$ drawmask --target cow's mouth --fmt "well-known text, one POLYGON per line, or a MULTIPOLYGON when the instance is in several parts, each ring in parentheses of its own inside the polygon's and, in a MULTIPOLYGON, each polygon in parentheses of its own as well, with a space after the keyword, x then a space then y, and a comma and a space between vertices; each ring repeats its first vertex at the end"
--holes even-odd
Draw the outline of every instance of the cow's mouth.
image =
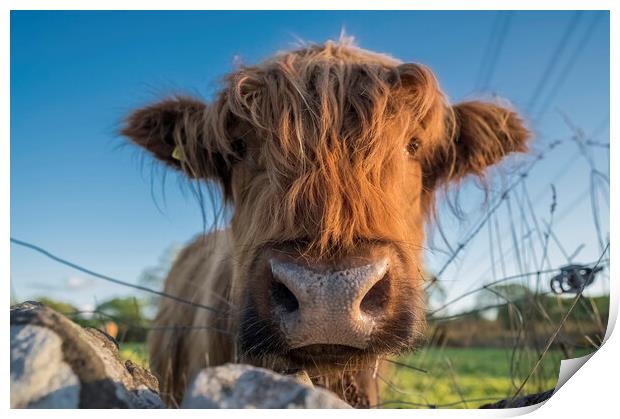
POLYGON ((313 366, 320 367, 332 365, 335 366, 346 366, 346 364, 353 362, 357 363, 361 360, 369 357, 368 351, 350 346, 329 344, 315 344, 292 349, 288 353, 288 358, 295 364, 301 367, 313 366))

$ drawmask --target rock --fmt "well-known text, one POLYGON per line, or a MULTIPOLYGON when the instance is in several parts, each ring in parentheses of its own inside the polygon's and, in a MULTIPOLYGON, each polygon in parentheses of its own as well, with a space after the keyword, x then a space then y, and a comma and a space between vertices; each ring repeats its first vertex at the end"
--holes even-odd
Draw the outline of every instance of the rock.
POLYGON ((62 340, 58 335, 46 328, 30 325, 12 326, 10 331, 11 347, 11 407, 16 408, 28 407, 32 400, 32 408, 40 405, 58 408, 71 408, 78 405, 79 397, 79 380, 70 367, 63 359, 62 346, 62 340))
POLYGON ((27 302, 11 307, 11 382, 11 408, 165 408, 158 395, 158 381, 150 372, 130 362, 123 363, 120 359, 116 342, 104 333, 96 329, 82 328, 58 313, 36 302, 27 302))
POLYGON ((280 375, 269 370, 241 364, 226 364, 222 366, 204 369, 198 374, 189 388, 182 403, 181 408, 349 408, 351 407, 334 394, 324 389, 314 388, 292 377, 280 375))
MULTIPOLYGON (((11 365, 11 408, 166 408, 159 397, 157 379, 148 371, 129 361, 124 363, 119 359, 118 346, 113 338, 96 329, 82 328, 64 316, 36 302, 27 302, 11 307, 10 353, 11 365)), ((281 375, 269 370, 238 364, 227 364, 223 366, 205 369, 197 376, 187 392, 181 408, 350 408, 347 404, 334 394, 324 389, 314 387, 305 371, 290 371, 290 375, 281 375)))

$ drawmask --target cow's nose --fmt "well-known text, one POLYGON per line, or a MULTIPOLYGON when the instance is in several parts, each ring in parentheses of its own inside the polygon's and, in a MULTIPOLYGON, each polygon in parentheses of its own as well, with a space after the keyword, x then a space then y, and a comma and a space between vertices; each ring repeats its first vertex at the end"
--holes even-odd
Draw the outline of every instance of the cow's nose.
POLYGON ((274 314, 290 346, 296 348, 314 344, 333 344, 350 346, 362 349, 366 347, 377 322, 383 316, 389 296, 389 285, 387 273, 389 265, 387 258, 360 266, 339 270, 317 270, 291 262, 274 259, 270 261, 274 281, 272 291, 272 299, 274 306, 274 314))

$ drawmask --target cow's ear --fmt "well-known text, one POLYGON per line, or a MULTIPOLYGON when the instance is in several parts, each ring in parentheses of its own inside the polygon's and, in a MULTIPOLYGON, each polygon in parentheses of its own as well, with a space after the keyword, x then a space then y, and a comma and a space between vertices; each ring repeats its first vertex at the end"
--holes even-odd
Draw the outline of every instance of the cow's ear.
POLYGON ((526 152, 528 148, 528 141, 531 136, 523 121, 516 112, 504 106, 480 101, 469 101, 452 106, 449 118, 447 140, 428 156, 423 169, 425 174, 426 186, 433 187, 453 181, 457 181, 468 175, 483 177, 487 168, 499 162, 510 153, 519 152, 526 152))
POLYGON ((127 117, 121 133, 137 145, 147 150, 153 157, 169 166, 182 171, 192 178, 201 178, 218 177, 222 179, 227 177, 228 167, 228 162, 224 155, 225 151, 220 146, 224 141, 217 139, 212 131, 208 105, 200 100, 188 97, 175 97, 163 100, 136 110, 127 117))

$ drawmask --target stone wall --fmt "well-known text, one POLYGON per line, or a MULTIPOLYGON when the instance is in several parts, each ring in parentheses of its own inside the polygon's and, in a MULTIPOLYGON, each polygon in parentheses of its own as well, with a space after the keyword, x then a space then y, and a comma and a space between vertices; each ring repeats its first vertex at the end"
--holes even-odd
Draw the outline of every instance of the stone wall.
MULTIPOLYGON (((118 345, 114 339, 98 329, 82 328, 64 316, 37 302, 28 301, 11 307, 10 324, 10 399, 12 408, 167 408, 160 398, 157 378, 147 370, 129 361, 123 362, 119 356, 118 345)), ((331 392, 314 386, 306 374, 284 376, 265 369, 239 364, 226 364, 218 367, 207 368, 197 375, 187 390, 180 408, 347 408, 351 407, 331 392)), ((483 408, 505 408, 526 406, 543 402, 552 395, 552 391, 528 396, 513 400, 504 400, 483 406, 483 408)))

